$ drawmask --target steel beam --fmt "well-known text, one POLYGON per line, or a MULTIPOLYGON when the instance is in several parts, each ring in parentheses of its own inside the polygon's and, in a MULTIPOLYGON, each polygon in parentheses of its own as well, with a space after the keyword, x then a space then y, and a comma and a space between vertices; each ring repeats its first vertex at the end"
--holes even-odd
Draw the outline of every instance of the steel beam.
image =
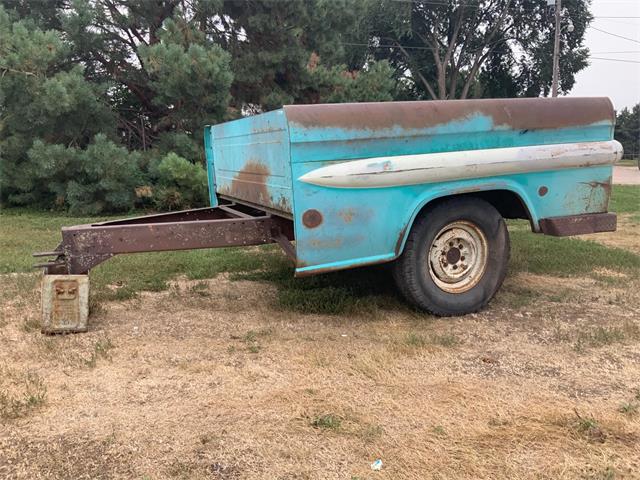
POLYGON ((293 230, 290 220, 272 216, 264 212, 259 212, 254 216, 228 206, 191 210, 67 227, 62 227, 62 242, 56 249, 50 252, 37 253, 33 256, 56 256, 55 260, 35 265, 44 268, 47 274, 86 274, 90 269, 116 255, 142 252, 182 250, 267 244, 276 242, 283 247, 288 256, 295 258, 295 250, 289 241, 293 239, 293 230))

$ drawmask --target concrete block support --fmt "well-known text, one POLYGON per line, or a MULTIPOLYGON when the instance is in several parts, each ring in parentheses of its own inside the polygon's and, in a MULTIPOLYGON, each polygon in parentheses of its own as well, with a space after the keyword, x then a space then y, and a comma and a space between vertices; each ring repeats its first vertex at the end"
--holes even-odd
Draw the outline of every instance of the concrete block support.
POLYGON ((44 275, 42 279, 42 323, 41 327, 43 334, 85 332, 87 328, 87 323, 89 311, 89 275, 44 275))

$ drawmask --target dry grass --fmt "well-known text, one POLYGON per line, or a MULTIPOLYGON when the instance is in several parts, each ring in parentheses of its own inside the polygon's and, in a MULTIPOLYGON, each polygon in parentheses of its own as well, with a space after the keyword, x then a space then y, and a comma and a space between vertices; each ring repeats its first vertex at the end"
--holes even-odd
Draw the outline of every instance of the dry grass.
MULTIPOLYGON (((581 238, 589 239, 608 246, 615 246, 624 248, 637 254, 640 254, 640 224, 639 214, 623 214, 618 214, 618 230, 615 232, 585 235, 581 238)), ((640 198, 638 202, 640 205, 640 198)))
POLYGON ((45 402, 47 389, 41 377, 32 371, 20 372, 7 367, 0 367, 0 420, 14 419, 20 417, 25 416, 32 410, 40 406, 45 402))
MULTIPOLYGON (((343 317, 272 310, 275 286, 249 281, 230 281, 225 275, 209 281, 178 280, 167 292, 142 293, 136 299, 103 304, 87 334, 47 337, 24 327, 25 319, 37 314, 31 289, 4 301, 5 326, 0 329, 0 364, 11 370, 20 414, 0 417, 0 477, 35 478, 183 478, 187 479, 303 478, 506 478, 635 478, 640 466, 640 416, 637 411, 640 382, 640 285, 636 279, 608 283, 591 278, 568 279, 522 273, 509 278, 504 292, 486 311, 462 318, 438 319, 403 310, 343 317), (29 402, 33 392, 23 381, 35 374, 47 391, 41 402, 29 402), (533 301, 514 305, 512 296, 521 289, 532 292, 533 301), (372 472, 369 466, 378 457, 385 463, 382 472, 372 472), (565 288, 563 302, 548 298, 565 288), (611 301, 623 291, 624 302, 611 301)), ((7 289, 12 279, 1 277, 7 289)))

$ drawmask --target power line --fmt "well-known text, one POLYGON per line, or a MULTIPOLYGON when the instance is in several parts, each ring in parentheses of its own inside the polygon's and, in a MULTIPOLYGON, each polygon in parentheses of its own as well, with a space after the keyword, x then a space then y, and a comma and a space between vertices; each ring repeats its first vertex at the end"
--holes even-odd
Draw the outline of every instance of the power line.
MULTIPOLYGON (((398 48, 406 50, 418 50, 435 51, 439 52, 444 50, 427 46, 414 46, 397 44, 380 44, 376 45, 369 43, 359 42, 341 42, 342 45, 351 46, 361 46, 375 49, 388 48, 398 48)), ((467 50, 466 53, 476 53, 480 51, 483 51, 487 48, 500 43, 505 43, 516 39, 514 38, 503 38, 484 44, 477 48, 467 50)))
POLYGON ((589 57, 589 59, 601 60, 608 61, 620 62, 625 63, 629 63, 640 64, 640 61, 630 60, 620 59, 616 59, 600 57, 589 57))
POLYGON ((638 23, 633 21, 633 18, 628 21, 621 20, 615 19, 597 18, 593 20, 595 21, 604 22, 614 23, 618 25, 628 25, 636 27, 640 26, 638 23))
POLYGON ((603 30, 593 26, 594 25, 589 25, 589 27, 597 31, 619 38, 634 42, 640 44, 640 41, 638 40, 627 37, 622 36, 614 33, 603 30))
POLYGON ((607 54, 640 54, 640 50, 635 50, 637 51, 614 51, 594 52, 589 52, 594 55, 607 54))
MULTIPOLYGON (((346 42, 342 42, 342 45, 351 46, 363 46, 369 48, 401 48, 407 50, 426 50, 430 51, 437 50, 431 47, 400 45, 387 44, 373 45, 366 43, 346 42)), ((640 64, 640 61, 621 59, 598 57, 590 56, 589 59, 618 62, 640 64)), ((611 54, 634 53, 640 53, 640 51, 619 51, 615 52, 594 52, 596 55, 601 54, 611 54)))

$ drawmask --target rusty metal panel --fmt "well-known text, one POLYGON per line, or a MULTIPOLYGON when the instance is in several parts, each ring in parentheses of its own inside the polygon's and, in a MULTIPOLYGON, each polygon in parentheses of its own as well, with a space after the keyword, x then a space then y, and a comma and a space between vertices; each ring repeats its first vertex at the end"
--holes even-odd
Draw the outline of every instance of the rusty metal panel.
POLYGON ((211 155, 212 161, 209 167, 215 173, 209 178, 210 189, 225 197, 263 207, 282 213, 289 214, 293 213, 291 170, 289 159, 289 138, 287 124, 282 110, 271 112, 217 125, 211 128, 211 155))
POLYGON ((544 218, 539 221, 541 232, 547 235, 558 236, 568 236, 594 233, 615 231, 617 227, 617 219, 615 214, 611 213, 595 213, 589 214, 575 215, 551 218, 544 218))
POLYGON ((87 330, 89 286, 89 279, 87 275, 44 275, 42 279, 42 321, 41 328, 43 333, 64 333, 83 332, 87 330))
POLYGON ((387 130, 400 126, 406 132, 439 126, 474 116, 490 117, 495 128, 514 130, 558 129, 570 127, 583 126, 601 122, 611 123, 615 121, 615 116, 611 102, 608 98, 589 98, 563 97, 559 98, 478 99, 466 100, 388 102, 353 103, 312 105, 290 105, 284 107, 288 121, 309 129, 337 128, 346 130, 371 131, 387 130))

